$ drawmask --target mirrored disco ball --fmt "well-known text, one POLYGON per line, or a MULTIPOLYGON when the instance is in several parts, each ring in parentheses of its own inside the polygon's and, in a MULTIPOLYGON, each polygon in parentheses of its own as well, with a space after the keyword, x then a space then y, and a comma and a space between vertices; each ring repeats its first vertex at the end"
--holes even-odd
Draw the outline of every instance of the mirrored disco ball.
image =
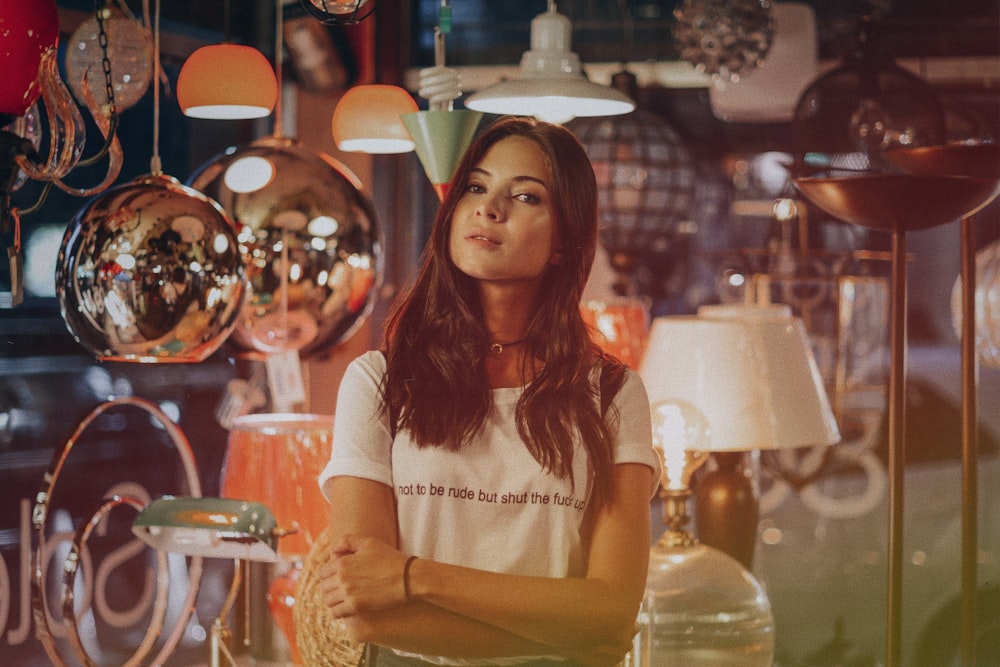
POLYGON ((232 339, 238 346, 266 353, 297 349, 303 358, 323 353, 350 336, 366 318, 374 302, 381 273, 381 255, 374 209, 361 191, 357 178, 343 165, 331 157, 309 149, 291 138, 265 137, 242 147, 232 148, 203 165, 190 179, 191 185, 220 203, 235 223, 252 294, 232 339))
POLYGON ((56 289, 62 315, 71 333, 86 348, 105 361, 195 362, 204 360, 222 344, 234 328, 246 294, 246 280, 234 228, 217 203, 166 175, 147 175, 111 189, 91 200, 72 220, 64 236, 57 263, 56 289))
POLYGON ((674 39, 680 57, 694 65, 697 71, 734 82, 756 69, 765 59, 771 47, 775 27, 769 0, 684 0, 674 11, 674 39))

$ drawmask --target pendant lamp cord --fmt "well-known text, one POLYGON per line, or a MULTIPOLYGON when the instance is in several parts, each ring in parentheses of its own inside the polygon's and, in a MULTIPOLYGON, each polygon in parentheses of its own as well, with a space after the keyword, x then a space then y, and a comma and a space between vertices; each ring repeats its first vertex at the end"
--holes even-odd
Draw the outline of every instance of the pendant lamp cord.
POLYGON ((275 74, 277 85, 277 96, 274 109, 273 128, 273 135, 276 139, 284 136, 283 129, 282 107, 283 87, 282 73, 283 69, 283 0, 276 0, 275 37, 275 74))
POLYGON ((223 6, 224 36, 223 43, 229 43, 232 41, 231 36, 231 5, 230 0, 224 0, 223 6))
POLYGON ((143 7, 144 19, 147 25, 153 25, 153 93, 154 97, 153 108, 153 136, 152 157, 150 163, 150 173, 154 176, 162 176, 162 166, 159 151, 160 99, 160 81, 162 75, 160 57, 160 11, 161 7, 160 0, 155 0, 154 19, 151 23, 149 12, 149 0, 143 0, 143 7))
POLYGON ((635 30, 634 19, 627 0, 619 0, 619 8, 622 19, 622 29, 621 62, 623 69, 634 55, 634 34, 635 30))

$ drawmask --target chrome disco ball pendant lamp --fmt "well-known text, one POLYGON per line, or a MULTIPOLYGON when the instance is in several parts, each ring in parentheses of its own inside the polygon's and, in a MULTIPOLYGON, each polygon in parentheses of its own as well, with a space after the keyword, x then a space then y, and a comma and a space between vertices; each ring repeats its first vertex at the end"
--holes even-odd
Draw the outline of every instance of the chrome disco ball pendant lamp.
POLYGON ((349 169, 328 155, 311 150, 295 139, 271 136, 228 151, 204 164, 191 178, 190 185, 218 202, 234 221, 250 287, 250 299, 231 340, 245 349, 266 353, 295 350, 304 357, 320 354, 349 337, 368 315, 373 304, 381 271, 381 252, 374 208, 361 191, 359 182, 349 169))
POLYGON ((683 0, 673 11, 675 22, 673 37, 680 57, 694 65, 696 70, 721 80, 736 82, 762 65, 771 48, 775 31, 773 9, 769 0, 683 0))
POLYGON ((233 226, 220 207, 206 196, 165 175, 146 175, 94 197, 72 220, 65 234, 57 262, 56 289, 61 312, 68 328, 79 343, 102 360, 144 362, 196 362, 204 360, 222 344, 234 328, 243 305, 246 285, 242 261, 233 226))

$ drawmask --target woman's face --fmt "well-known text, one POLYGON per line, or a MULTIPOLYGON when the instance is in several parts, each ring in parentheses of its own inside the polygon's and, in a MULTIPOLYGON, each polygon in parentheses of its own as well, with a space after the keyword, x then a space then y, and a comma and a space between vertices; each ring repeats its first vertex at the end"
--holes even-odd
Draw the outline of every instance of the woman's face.
POLYGON ((500 140, 492 146, 470 173, 468 185, 453 214, 449 245, 451 259, 462 272, 481 281, 506 282, 538 282, 548 265, 559 262, 559 243, 555 208, 550 189, 552 177, 543 152, 535 142, 524 137, 512 136, 500 140))

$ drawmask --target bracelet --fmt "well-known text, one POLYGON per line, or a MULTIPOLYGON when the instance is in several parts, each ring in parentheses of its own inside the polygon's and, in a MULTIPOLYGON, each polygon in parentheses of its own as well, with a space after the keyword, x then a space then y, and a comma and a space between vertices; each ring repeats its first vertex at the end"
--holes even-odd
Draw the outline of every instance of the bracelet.
POLYGON ((404 594, 406 602, 412 601, 411 595, 409 574, 412 563, 418 558, 416 555, 410 555, 405 562, 403 570, 403 582, 404 594))

